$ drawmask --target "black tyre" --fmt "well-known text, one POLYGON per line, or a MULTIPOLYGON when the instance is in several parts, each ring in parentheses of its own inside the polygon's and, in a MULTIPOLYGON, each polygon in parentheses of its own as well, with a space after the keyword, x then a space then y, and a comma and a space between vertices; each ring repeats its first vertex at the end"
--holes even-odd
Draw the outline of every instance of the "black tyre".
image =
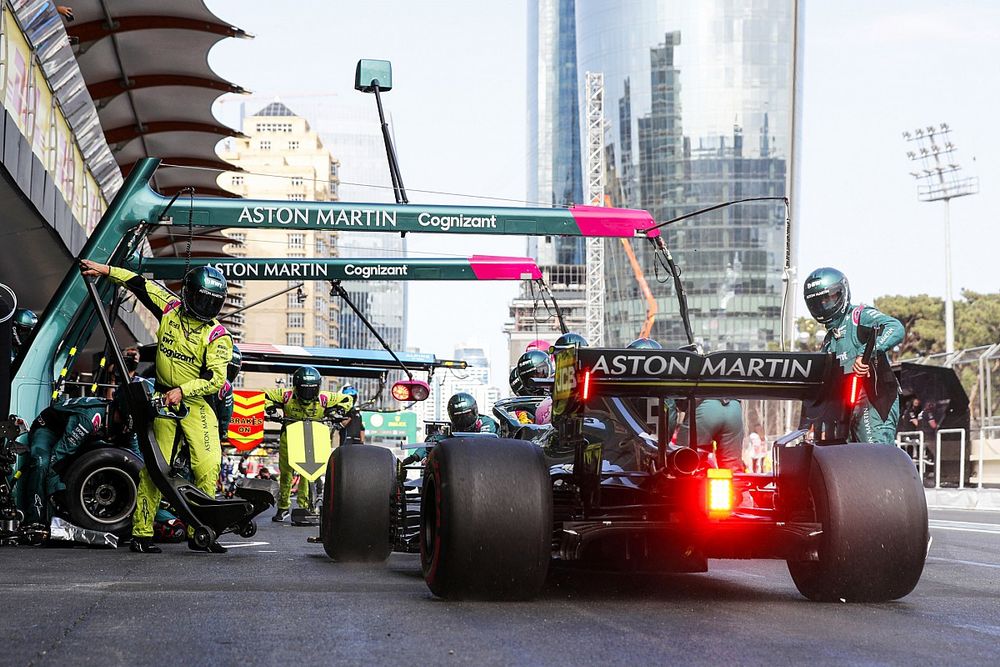
POLYGON ((452 599, 529 599, 537 595, 544 585, 551 553, 552 533, 552 503, 551 484, 541 449, 525 441, 505 439, 456 438, 441 442, 432 449, 425 472, 422 497, 420 548, 424 579, 435 596, 452 599))
POLYGON ((921 576, 928 544, 928 517, 924 491, 917 471, 906 454, 894 446, 881 444, 849 444, 813 448, 809 487, 815 518, 823 527, 816 561, 788 561, 788 567, 795 585, 804 596, 815 601, 879 602, 901 598, 912 591, 921 576))
POLYGON ((143 464, 134 454, 122 449, 106 447, 85 453, 74 462, 65 476, 65 504, 70 520, 81 528, 119 534, 129 532, 132 522, 132 514, 136 504, 138 478, 143 464))
POLYGON ((330 558, 343 562, 383 562, 388 558, 392 547, 391 501, 396 489, 396 458, 387 448, 357 444, 346 447, 337 447, 329 459, 325 480, 324 498, 321 515, 321 532, 324 548, 330 558))

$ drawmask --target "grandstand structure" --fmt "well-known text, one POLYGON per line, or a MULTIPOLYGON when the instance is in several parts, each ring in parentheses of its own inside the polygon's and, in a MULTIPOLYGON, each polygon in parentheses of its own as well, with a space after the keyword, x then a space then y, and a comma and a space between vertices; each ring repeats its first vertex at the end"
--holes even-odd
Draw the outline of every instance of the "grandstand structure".
MULTIPOLYGON (((3 130, 0 135, 0 197, 5 213, 0 230, 1 280, 16 291, 20 304, 41 313, 135 161, 148 155, 163 158, 166 166, 157 171, 153 185, 164 194, 176 194, 191 185, 199 195, 231 196, 217 186, 218 174, 234 168, 218 158, 215 147, 220 139, 240 134, 215 119, 210 108, 219 95, 244 89, 218 76, 208 65, 208 53, 221 39, 250 37, 244 31, 220 19, 199 0, 177 0, 167 3, 144 0, 77 0, 61 10, 52 1, 0 0, 0 78, 3 130)), ((184 255, 189 235, 160 228, 149 236, 151 251, 157 255, 184 255)), ((230 241, 220 233, 197 233, 191 245, 192 255, 219 255, 230 241)), ((149 323, 127 312, 121 317, 120 332, 125 339, 150 340, 149 323)))

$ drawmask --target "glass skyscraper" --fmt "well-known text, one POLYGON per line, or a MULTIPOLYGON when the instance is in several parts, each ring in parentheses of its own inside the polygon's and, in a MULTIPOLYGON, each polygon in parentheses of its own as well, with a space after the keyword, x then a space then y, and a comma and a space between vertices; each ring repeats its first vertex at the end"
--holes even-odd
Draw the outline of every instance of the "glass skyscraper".
MULTIPOLYGON (((793 145, 796 0, 576 0, 577 90, 582 91, 586 71, 604 72, 605 92, 607 188, 613 205, 647 209, 658 222, 725 201, 750 197, 787 195, 793 145)), ((665 227, 664 237, 683 273, 696 340, 713 349, 763 349, 778 342, 781 316, 785 210, 781 202, 758 202, 734 206, 665 227)), ((606 344, 625 344, 638 335, 647 316, 647 304, 622 242, 606 241, 606 344)), ((649 244, 638 239, 630 241, 659 307, 651 335, 667 345, 686 342, 673 289, 664 270, 657 277, 649 244)))
MULTIPOLYGON (((533 206, 564 206, 583 203, 580 114, 577 84, 576 17, 575 0, 530 0, 527 4, 527 121, 528 203, 533 206)), ((536 259, 545 279, 557 297, 566 323, 571 330, 582 331, 585 327, 585 311, 586 253, 583 239, 566 237, 529 237, 527 253, 536 259)), ((549 309, 541 305, 532 285, 522 284, 520 293, 510 306, 511 319, 505 328, 509 338, 511 365, 524 351, 526 344, 539 338, 554 341, 561 333, 549 309)))

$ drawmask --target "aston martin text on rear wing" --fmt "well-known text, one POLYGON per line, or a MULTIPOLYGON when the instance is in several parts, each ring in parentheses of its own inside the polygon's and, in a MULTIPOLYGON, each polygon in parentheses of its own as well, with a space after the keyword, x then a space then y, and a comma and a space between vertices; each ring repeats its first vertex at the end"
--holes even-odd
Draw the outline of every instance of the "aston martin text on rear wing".
POLYGON ((839 369, 832 355, 816 353, 750 352, 717 352, 706 355, 676 350, 610 349, 572 347, 557 351, 554 397, 557 401, 574 397, 585 402, 597 395, 630 396, 768 398, 812 401, 820 398, 824 386, 839 369))

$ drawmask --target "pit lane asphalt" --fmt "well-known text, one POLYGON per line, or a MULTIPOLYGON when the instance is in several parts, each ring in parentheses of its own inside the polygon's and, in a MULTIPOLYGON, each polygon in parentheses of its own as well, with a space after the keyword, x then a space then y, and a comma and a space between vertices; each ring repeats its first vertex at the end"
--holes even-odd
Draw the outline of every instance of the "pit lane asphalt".
POLYGON ((395 553, 385 565, 361 567, 334 563, 305 538, 315 530, 274 524, 265 518, 252 541, 225 536, 223 543, 242 545, 221 556, 189 552, 185 545, 166 545, 162 556, 83 548, 0 548, 0 665, 187 664, 191 665, 350 664, 667 664, 996 664, 1000 643, 1000 512, 931 511, 932 546, 922 580, 915 591, 901 601, 884 604, 816 604, 799 597, 781 561, 711 561, 708 574, 642 576, 554 570, 541 599, 526 603, 455 603, 432 599, 421 578, 418 556, 395 553))

